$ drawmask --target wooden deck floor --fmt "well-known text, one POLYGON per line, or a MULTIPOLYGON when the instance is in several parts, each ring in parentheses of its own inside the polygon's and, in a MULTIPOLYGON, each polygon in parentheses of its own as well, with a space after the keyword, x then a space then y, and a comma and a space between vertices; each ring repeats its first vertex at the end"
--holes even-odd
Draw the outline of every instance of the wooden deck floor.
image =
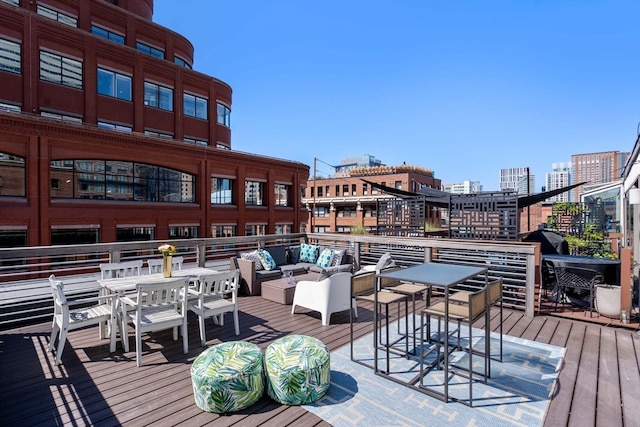
MULTIPOLYGON (((279 405, 265 397, 247 410, 224 416, 202 412, 194 405, 189 370, 190 364, 202 350, 198 343, 197 321, 189 318, 190 353, 182 354, 180 341, 172 341, 170 331, 153 333, 144 337, 143 367, 136 368, 134 347, 130 353, 108 353, 108 340, 99 341, 96 328, 71 332, 60 366, 53 365, 53 356, 46 352, 50 330, 50 324, 41 324, 0 332, 0 425, 41 426, 59 425, 132 426, 154 425, 277 426, 327 426, 326 422, 301 408, 279 405)), ((640 426, 640 340, 635 331, 546 316, 524 317, 522 312, 505 310, 504 333, 510 335, 568 348, 557 390, 551 402, 544 426, 640 426)), ((238 339, 254 342, 264 348, 275 339, 293 332, 319 337, 332 351, 349 342, 349 313, 334 314, 330 326, 321 326, 319 314, 302 309, 292 317, 290 308, 256 297, 240 298, 241 337, 234 337, 231 323, 221 327, 208 323, 208 345, 238 339)), ((360 319, 356 331, 361 336, 371 331, 371 310, 359 309, 360 319)), ((497 329, 497 317, 490 322, 493 330, 497 329)), ((474 326, 484 327, 482 320, 474 326)))

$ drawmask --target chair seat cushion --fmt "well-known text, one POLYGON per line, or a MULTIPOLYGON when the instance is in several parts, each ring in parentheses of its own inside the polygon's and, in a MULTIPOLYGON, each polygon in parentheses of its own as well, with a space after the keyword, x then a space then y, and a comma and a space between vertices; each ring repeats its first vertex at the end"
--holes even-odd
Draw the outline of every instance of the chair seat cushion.
POLYGON ((190 370, 193 387, 195 402, 198 407, 204 411, 216 413, 226 413, 241 410, 250 406, 262 397, 264 391, 263 372, 263 357, 261 349, 256 344, 240 341, 235 341, 215 345, 202 352, 194 361, 190 370))
POLYGON ((266 348, 265 355, 265 364, 267 383, 267 392, 270 397, 280 403, 290 405, 300 405, 314 402, 323 397, 330 385, 330 356, 328 348, 318 339, 302 335, 289 335, 275 341, 266 348))

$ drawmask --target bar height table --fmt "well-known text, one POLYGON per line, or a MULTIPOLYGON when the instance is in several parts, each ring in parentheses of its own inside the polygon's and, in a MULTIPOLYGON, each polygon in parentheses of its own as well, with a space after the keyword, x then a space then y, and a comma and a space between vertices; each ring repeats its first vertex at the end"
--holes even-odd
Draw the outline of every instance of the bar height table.
MULTIPOLYGON (((444 293, 445 304, 444 341, 444 371, 449 372, 449 353, 448 338, 449 334, 448 315, 449 292, 450 288, 476 276, 484 275, 485 286, 488 280, 488 267, 461 265, 429 262, 423 264, 387 272, 381 272, 377 274, 377 285, 379 289, 382 278, 394 279, 404 282, 416 283, 442 289, 444 293)), ((410 383, 402 381, 380 370, 378 366, 378 352, 376 348, 374 356, 374 372, 395 382, 409 386, 419 391, 444 401, 448 403, 448 382, 446 378, 444 384, 444 393, 417 385, 414 382, 421 381, 422 373, 410 383)), ((378 331, 377 324, 378 308, 377 300, 374 306, 374 342, 378 341, 378 331)))

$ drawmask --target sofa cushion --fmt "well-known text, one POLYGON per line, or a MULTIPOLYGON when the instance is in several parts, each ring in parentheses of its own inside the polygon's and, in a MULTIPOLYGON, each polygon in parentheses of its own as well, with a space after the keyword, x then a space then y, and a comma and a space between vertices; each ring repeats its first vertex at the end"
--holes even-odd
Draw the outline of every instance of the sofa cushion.
POLYGON ((317 281, 320 281, 332 276, 333 275, 340 272, 351 272, 351 265, 345 264, 346 265, 342 265, 330 267, 322 270, 322 271, 319 275, 317 281))
POLYGON ((258 250, 258 256, 264 269, 265 270, 270 271, 275 269, 276 267, 276 263, 273 258, 269 251, 263 250, 258 250))
POLYGON ((254 263, 255 269, 256 271, 263 270, 263 266, 257 251, 253 251, 249 252, 245 252, 240 254, 240 257, 243 259, 252 261, 254 263))
POLYGON ((297 264, 299 261, 300 253, 300 249, 301 249, 300 245, 294 245, 296 246, 291 246, 287 249, 289 249, 289 257, 288 264, 297 264))
POLYGON ((394 261, 393 260, 390 252, 385 252, 380 258, 376 265, 375 270, 378 271, 382 270, 387 267, 391 266, 394 261))
POLYGON ((282 276, 282 271, 277 266, 276 269, 272 270, 264 270, 256 271, 255 273, 257 282, 261 282, 265 280, 270 280, 274 279, 279 278, 282 276))
POLYGON ((334 254, 334 250, 332 249, 324 248, 320 253, 316 261, 316 265, 317 265, 322 268, 328 268, 331 264, 334 254))
POLYGON ((277 246, 266 248, 265 249, 271 256, 275 262, 276 265, 279 266, 284 265, 289 263, 286 258, 286 254, 285 251, 288 247, 280 245, 281 246, 277 246))
POLYGON ((303 243, 300 247, 300 251, 299 262, 304 262, 315 263, 318 255, 318 247, 314 245, 303 243))
POLYGON ((334 249, 333 253, 333 257, 331 263, 329 267, 337 266, 342 264, 343 262, 343 258, 345 254, 345 250, 343 249, 334 249))

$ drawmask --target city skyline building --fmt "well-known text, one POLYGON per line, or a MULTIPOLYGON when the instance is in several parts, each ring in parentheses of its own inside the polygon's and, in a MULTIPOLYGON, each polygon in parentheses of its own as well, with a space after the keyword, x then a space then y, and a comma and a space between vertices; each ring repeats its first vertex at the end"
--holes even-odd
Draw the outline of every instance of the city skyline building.
MULTIPOLYGON (((552 171, 546 174, 546 185, 545 190, 550 191, 568 186, 572 184, 572 162, 558 162, 556 163, 552 163, 552 171)), ((570 190, 569 192, 565 192, 549 198, 544 202, 552 203, 565 202, 572 202, 570 190)))
POLYGON ((478 193, 483 191, 483 187, 479 181, 474 181, 466 180, 459 183, 443 184, 442 190, 454 194, 467 194, 478 193))
MULTIPOLYGON (((609 151, 599 152, 577 154, 572 155, 572 161, 573 182, 578 183, 583 182, 587 185, 592 185, 611 182, 620 178, 630 153, 629 152, 609 151)), ((579 201, 581 196, 584 191, 583 186, 579 186, 574 190, 572 190, 572 201, 579 201)))
POLYGON ((536 193, 535 182, 535 174, 532 174, 529 167, 517 167, 515 168, 506 168, 500 169, 500 176, 499 187, 500 191, 509 191, 516 192, 519 194, 531 194, 536 193))

